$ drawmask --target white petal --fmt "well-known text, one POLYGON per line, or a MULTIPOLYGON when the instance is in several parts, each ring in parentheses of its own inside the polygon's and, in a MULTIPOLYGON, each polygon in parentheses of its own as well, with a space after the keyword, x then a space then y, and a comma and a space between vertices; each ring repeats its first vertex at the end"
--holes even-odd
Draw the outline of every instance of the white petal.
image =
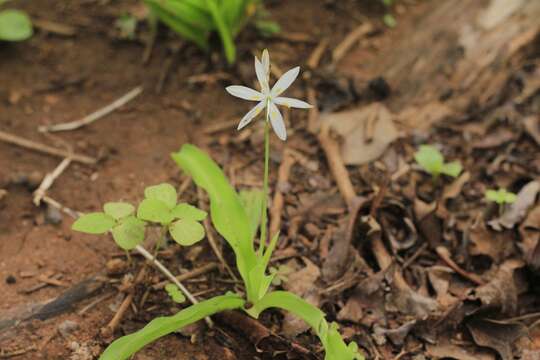
POLYGON ((253 89, 243 86, 234 85, 232 86, 228 86, 226 89, 227 93, 228 92, 232 95, 239 98, 252 101, 259 101, 263 99, 265 97, 261 93, 253 89))
POLYGON ((267 49, 264 49, 261 60, 264 70, 267 76, 267 82, 270 71, 270 63, 269 54, 267 49))
POLYGON ((300 70, 300 67, 296 67, 286 72, 275 84, 272 89, 271 93, 274 98, 282 93, 294 82, 298 75, 300 70))
POLYGON ((268 75, 265 71, 263 64, 261 63, 257 57, 255 57, 255 67, 257 78, 259 82, 261 87, 261 91, 264 93, 269 91, 268 79, 268 75))
POLYGON ((272 126, 274 131, 279 138, 284 141, 286 140, 287 136, 286 130, 283 118, 279 110, 275 104, 271 102, 270 101, 269 115, 271 123, 272 126))
POLYGON ((285 97, 278 97, 274 99, 273 98, 273 102, 278 105, 281 105, 286 106, 291 108, 295 108, 308 109, 313 107, 313 106, 306 102, 297 99, 285 97))
POLYGON ((243 128, 247 125, 264 109, 266 105, 266 101, 262 101, 259 103, 248 112, 241 120, 237 128, 237 130, 239 130, 243 128))

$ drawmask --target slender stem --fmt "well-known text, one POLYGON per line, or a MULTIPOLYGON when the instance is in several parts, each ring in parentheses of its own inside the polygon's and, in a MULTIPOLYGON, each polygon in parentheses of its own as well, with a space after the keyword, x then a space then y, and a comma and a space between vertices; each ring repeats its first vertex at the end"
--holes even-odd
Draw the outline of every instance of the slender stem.
POLYGON ((269 113, 267 109, 267 116, 265 124, 265 159, 264 168, 263 191, 263 197, 261 219, 261 224, 259 252, 262 257, 266 243, 267 233, 267 201, 269 194, 269 188, 268 184, 269 170, 270 144, 270 130, 269 113))

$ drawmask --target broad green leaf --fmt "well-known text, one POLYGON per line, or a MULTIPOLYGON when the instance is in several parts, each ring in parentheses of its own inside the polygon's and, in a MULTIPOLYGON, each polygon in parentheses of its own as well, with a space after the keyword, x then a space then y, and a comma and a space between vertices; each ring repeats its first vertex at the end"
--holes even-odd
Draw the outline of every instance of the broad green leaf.
POLYGON ((177 202, 177 193, 175 188, 171 184, 163 183, 158 185, 152 186, 145 188, 144 193, 146 199, 153 199, 158 200, 165 204, 168 209, 173 209, 177 202))
POLYGON ((441 172, 443 167, 444 161, 443 156, 438 149, 433 146, 429 145, 421 145, 419 149, 415 154, 415 159, 418 164, 427 172, 434 176, 438 176, 441 172))
POLYGON ((116 226, 112 229, 112 234, 115 241, 119 247, 125 250, 131 250, 144 241, 145 229, 145 222, 132 216, 122 219, 121 223, 116 226))
POLYGON ((122 202, 109 202, 103 205, 104 213, 110 216, 117 220, 121 219, 133 214, 135 210, 134 206, 128 203, 122 202))
POLYGON ((179 19, 156 4, 156 1, 149 0, 145 0, 145 2, 149 7, 154 14, 159 18, 159 20, 176 32, 187 39, 192 41, 204 50, 208 50, 209 46, 207 38, 208 34, 179 19))
POLYGON ((363 360, 364 358, 358 351, 357 345, 353 343, 347 346, 339 333, 335 324, 329 325, 325 319, 325 315, 321 310, 294 294, 286 291, 276 291, 267 294, 250 308, 245 311, 257 319, 261 312, 269 308, 280 308, 288 311, 305 321, 315 332, 319 337, 326 351, 325 360, 363 360))
POLYGON ((165 225, 171 223, 173 219, 173 217, 169 208, 166 204, 159 200, 155 199, 144 199, 139 205, 137 212, 137 217, 140 219, 165 225))
POLYGON ((175 218, 184 219, 189 219, 197 221, 202 221, 207 217, 207 213, 204 211, 192 205, 185 203, 180 203, 172 210, 172 214, 175 218))
POLYGON ((233 294, 220 296, 198 303, 187 308, 172 316, 166 317, 160 317, 153 320, 142 329, 132 334, 120 338, 114 341, 104 352, 101 356, 99 360, 123 360, 127 359, 146 345, 164 336, 174 332, 185 326, 196 322, 206 317, 222 311, 242 308, 244 304, 244 300, 239 296, 233 294))
MULTIPOLYGON (((172 154, 172 158, 185 172, 192 176, 194 182, 208 193, 210 200, 210 208, 211 218, 215 228, 225 239, 234 250, 237 261, 237 267, 243 279, 247 282, 249 270, 255 266, 257 259, 253 246, 252 226, 238 195, 229 183, 222 171, 214 161, 205 153, 195 146, 187 144, 177 153, 172 154)), ((257 290, 248 288, 247 291, 254 297, 257 290)))
POLYGON ((73 223, 72 228, 73 230, 85 233, 92 234, 103 234, 110 230, 116 223, 114 219, 110 216, 104 213, 100 212, 96 212, 83 215, 80 217, 73 223))
POLYGON ((186 298, 177 285, 173 284, 174 283, 170 283, 165 286, 166 291, 173 301, 177 303, 181 303, 185 302, 186 298))
POLYGON ((179 244, 183 246, 190 246, 198 242, 203 239, 205 235, 205 231, 203 226, 198 222, 194 220, 190 219, 183 219, 176 221, 169 226, 169 231, 173 239, 179 244))
POLYGON ((216 27, 221 39, 227 60, 229 64, 233 64, 235 60, 236 56, 236 50, 232 36, 232 32, 221 13, 217 0, 206 0, 206 4, 209 11, 214 21, 216 27))
POLYGON ((23 12, 18 10, 11 10, 5 10, 0 12, 0 40, 9 41, 21 41, 25 40, 29 38, 33 35, 33 30, 31 21, 27 14, 23 12))
POLYGON ((185 1, 165 0, 146 0, 147 3, 151 3, 156 6, 158 6, 175 17, 179 20, 196 28, 205 31, 209 31, 213 29, 213 22, 208 12, 185 1))
POLYGON ((257 232, 261 220, 264 195, 263 191, 259 189, 253 189, 249 190, 244 190, 240 192, 240 199, 244 208, 246 213, 250 220, 252 237, 254 238, 257 232))
POLYGON ((461 162, 455 161, 450 163, 445 163, 442 168, 441 173, 445 174, 452 177, 458 177, 462 170, 461 162))

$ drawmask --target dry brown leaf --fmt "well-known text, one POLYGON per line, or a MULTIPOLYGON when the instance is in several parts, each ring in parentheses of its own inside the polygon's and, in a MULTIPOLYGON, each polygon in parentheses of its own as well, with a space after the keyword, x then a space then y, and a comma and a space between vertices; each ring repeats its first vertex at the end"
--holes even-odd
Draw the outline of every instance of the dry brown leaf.
POLYGON ((416 320, 412 320, 405 323, 397 328, 393 329, 386 329, 376 325, 374 328, 374 333, 378 335, 383 335, 387 336, 394 345, 399 346, 403 345, 407 336, 413 329, 417 322, 416 320))
POLYGON ((517 199, 510 207, 500 218, 490 221, 489 224, 494 230, 500 231, 504 228, 511 229, 518 223, 525 218, 530 207, 535 203, 537 194, 540 192, 540 181, 534 180, 525 185, 517 195, 517 199))
POLYGON ((375 103, 368 106, 348 111, 336 113, 332 113, 321 116, 321 121, 329 123, 332 130, 342 136, 344 140, 341 149, 342 156, 346 165, 359 165, 368 163, 380 157, 391 143, 398 138, 398 131, 393 122, 393 116, 385 106, 379 103, 375 103))
POLYGON ((537 114, 532 116, 527 116, 523 121, 525 129, 530 136, 535 140, 538 145, 540 145, 540 118, 537 114))
POLYGON ((426 350, 427 354, 435 359, 447 359, 447 358, 459 360, 495 360, 495 356, 486 352, 481 352, 471 351, 462 347, 456 345, 450 344, 433 344, 435 345, 428 344, 426 350))
POLYGON ((527 262, 536 270, 540 269, 540 205, 538 205, 530 211, 526 219, 521 225, 519 229, 521 237, 521 243, 520 245, 527 262))
POLYGON ((500 355, 503 360, 512 360, 513 356, 511 344, 521 336, 526 333, 526 327, 519 323, 513 323, 484 319, 473 319, 466 324, 476 344, 480 346, 488 347, 495 350, 500 355))
POLYGON ((464 185, 470 180, 471 174, 467 171, 463 173, 449 185, 445 186, 441 198, 441 200, 438 205, 437 214, 440 218, 447 218, 449 215, 446 205, 447 200, 454 199, 460 194, 462 190, 464 185))
POLYGON ((486 255, 498 263, 513 253, 514 247, 512 235, 507 232, 496 232, 486 228, 483 223, 470 229, 469 236, 471 241, 470 246, 470 255, 486 255))
POLYGON ((432 128, 434 124, 438 123, 453 114, 453 111, 446 105, 440 102, 433 102, 420 106, 410 106, 401 111, 397 116, 399 123, 403 123, 408 128, 415 131, 422 130, 426 131, 432 128))
POLYGON ((518 135, 513 131, 506 128, 500 127, 491 133, 487 135, 472 143, 472 147, 476 149, 487 149, 497 147, 509 142, 513 140, 518 135))
POLYGON ((451 277, 454 272, 453 270, 447 267, 441 266, 432 266, 427 270, 428 278, 436 294, 438 303, 440 304, 442 308, 446 309, 455 304, 459 300, 449 293, 451 277))

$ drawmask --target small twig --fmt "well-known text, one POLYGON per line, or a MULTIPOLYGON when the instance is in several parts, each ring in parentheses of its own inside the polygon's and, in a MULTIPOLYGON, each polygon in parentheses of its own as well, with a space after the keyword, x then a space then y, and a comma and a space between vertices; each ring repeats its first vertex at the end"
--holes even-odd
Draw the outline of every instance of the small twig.
POLYGON ((346 168, 342 159, 338 143, 330 136, 330 129, 328 124, 322 124, 318 137, 319 141, 326 155, 329 166, 339 190, 348 206, 350 208, 356 196, 355 191, 346 168))
POLYGON ((463 277, 474 283, 478 285, 485 285, 485 281, 483 280, 477 275, 473 273, 470 273, 464 270, 457 264, 451 259, 450 254, 447 248, 443 246, 439 246, 436 248, 436 252, 443 262, 444 262, 457 273, 463 277))
POLYGON ((270 213, 270 237, 277 233, 280 229, 281 225, 281 214, 283 210, 284 202, 284 197, 283 193, 281 189, 287 184, 291 168, 295 164, 296 160, 294 156, 293 157, 286 147, 283 151, 282 161, 279 168, 278 172, 278 176, 277 183, 275 187, 275 192, 270 213))
POLYGON ((5 359, 14 357, 28 353, 28 352, 37 350, 37 349, 34 344, 29 347, 24 349, 21 349, 10 352, 5 353, 7 352, 0 351, 0 359, 5 359))
POLYGON ((87 312, 98 304, 114 296, 116 292, 110 292, 96 299, 78 311, 77 314, 80 316, 84 315, 87 312))
POLYGON ((309 109, 308 115, 308 119, 307 130, 313 134, 317 133, 319 129, 319 111, 317 101, 317 93, 313 87, 307 87, 307 97, 308 103, 313 106, 309 109))
POLYGON ((84 118, 71 122, 52 125, 45 126, 41 126, 37 129, 41 132, 53 132, 74 130, 92 123, 107 115, 117 109, 121 107, 141 94, 143 90, 142 86, 138 86, 127 93, 110 104, 91 114, 84 117, 84 118))
POLYGON ((327 49, 329 44, 329 40, 328 38, 324 38, 324 39, 320 41, 316 48, 313 51, 309 57, 307 63, 306 63, 308 67, 312 69, 316 69, 319 65, 321 59, 327 49))
POLYGON ((35 27, 47 32, 52 33, 58 35, 70 37, 76 35, 78 29, 72 26, 48 20, 43 19, 39 19, 33 18, 32 23, 35 27))
POLYGON ((72 159, 68 157, 63 160, 54 170, 53 172, 49 173, 45 176, 37 190, 34 193, 33 201, 36 206, 39 206, 47 190, 52 186, 54 182, 65 170, 71 163, 72 159))
POLYGON ((70 158, 74 161, 90 165, 95 164, 97 160, 91 157, 85 156, 86 155, 73 154, 68 151, 52 147, 39 143, 21 137, 1 131, 0 132, 0 140, 5 142, 25 148, 33 150, 47 154, 63 158, 70 158))
POLYGON ((345 38, 337 45, 333 51, 332 56, 334 64, 335 63, 339 62, 354 45, 360 38, 373 31, 373 27, 371 23, 367 22, 362 24, 345 36, 345 38))
POLYGON ((430 243, 426 242, 419 247, 413 255, 404 262, 402 266, 402 270, 404 270, 410 266, 422 253, 424 251, 428 248, 429 244, 430 243))
MULTIPOLYGON (((203 266, 188 272, 176 276, 177 281, 184 281, 201 275, 211 271, 218 268, 218 264, 216 263, 210 263, 203 266)), ((164 288, 167 283, 170 281, 166 280, 164 281, 163 281, 153 285, 153 289, 155 289, 155 290, 164 288)))

